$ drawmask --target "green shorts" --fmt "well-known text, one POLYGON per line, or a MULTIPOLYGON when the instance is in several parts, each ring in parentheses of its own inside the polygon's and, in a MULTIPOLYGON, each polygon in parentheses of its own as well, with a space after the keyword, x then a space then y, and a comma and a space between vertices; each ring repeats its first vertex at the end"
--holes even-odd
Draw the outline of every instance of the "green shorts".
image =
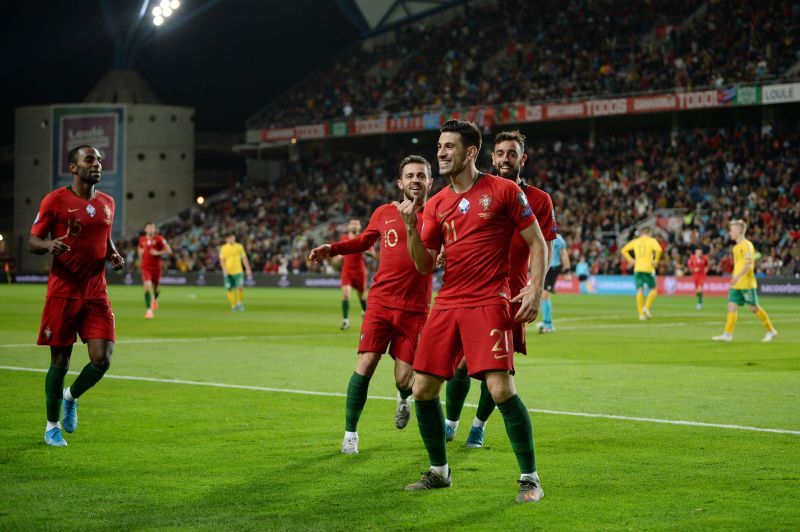
POLYGON ((225 290, 231 290, 235 288, 242 288, 244 285, 244 272, 239 272, 241 273, 230 275, 224 275, 224 284, 225 290))
POLYGON ((651 273, 641 272, 634 272, 634 278, 635 286, 637 290, 641 288, 646 285, 651 289, 656 289, 656 280, 655 275, 651 273))
POLYGON ((758 305, 757 289, 736 289, 730 288, 728 296, 728 301, 736 304, 740 306, 745 305, 758 305))

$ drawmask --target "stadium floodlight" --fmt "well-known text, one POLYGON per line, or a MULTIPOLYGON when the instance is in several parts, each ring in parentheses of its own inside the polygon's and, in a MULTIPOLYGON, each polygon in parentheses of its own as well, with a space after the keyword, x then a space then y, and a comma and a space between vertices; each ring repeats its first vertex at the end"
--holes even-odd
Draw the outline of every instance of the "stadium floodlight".
POLYGON ((161 0, 160 5, 160 6, 162 9, 169 8, 170 6, 170 1, 168 0, 161 0))
POLYGON ((162 14, 165 18, 170 16, 173 12, 173 10, 169 7, 167 7, 162 9, 162 14))
POLYGON ((159 6, 157 6, 153 8, 152 13, 153 17, 158 17, 162 15, 162 8, 159 6))
POLYGON ((164 18, 160 16, 156 16, 153 20, 153 24, 156 26, 160 26, 163 24, 164 20, 164 18))
POLYGON ((196 198, 196 203, 199 205, 203 205, 205 202, 205 198, 201 195, 196 198))
POLYGON ((171 0, 170 5, 170 7, 174 10, 178 9, 179 8, 181 4, 179 0, 171 0))

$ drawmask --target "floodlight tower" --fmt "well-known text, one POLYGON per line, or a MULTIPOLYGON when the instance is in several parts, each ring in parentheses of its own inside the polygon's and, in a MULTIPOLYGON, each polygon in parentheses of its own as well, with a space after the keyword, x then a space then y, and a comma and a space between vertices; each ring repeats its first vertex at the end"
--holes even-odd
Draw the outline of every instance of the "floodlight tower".
POLYGON ((124 70, 133 69, 138 55, 145 46, 161 36, 180 27, 216 4, 221 0, 151 0, 142 0, 139 8, 133 17, 128 28, 124 28, 119 17, 112 8, 112 0, 99 0, 106 30, 114 44, 114 69, 124 70), (144 23, 150 17, 150 23, 144 23), (192 6, 186 4, 197 4, 192 6))

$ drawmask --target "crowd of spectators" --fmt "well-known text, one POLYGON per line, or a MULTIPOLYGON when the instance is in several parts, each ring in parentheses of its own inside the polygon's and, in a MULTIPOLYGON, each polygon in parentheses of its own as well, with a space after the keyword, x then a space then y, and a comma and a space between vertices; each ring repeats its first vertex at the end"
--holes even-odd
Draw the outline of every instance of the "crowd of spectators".
MULTIPOLYGON (((590 263, 593 273, 626 273, 626 265, 618 252, 619 240, 633 236, 627 232, 641 221, 656 218, 658 236, 666 250, 659 272, 681 275, 693 250, 701 246, 710 257, 711 275, 730 272, 730 243, 727 237, 727 221, 741 217, 750 223, 749 236, 763 256, 756 267, 765 274, 800 275, 800 129, 794 124, 769 128, 741 125, 736 127, 601 135, 592 144, 587 137, 567 139, 531 139, 526 149, 528 161, 523 174, 527 181, 548 191, 553 199, 561 232, 565 235, 575 260, 582 256, 590 263)), ((322 242, 336 240, 350 217, 360 218, 365 226, 376 206, 398 198, 396 164, 405 154, 376 157, 337 154, 335 162, 321 158, 288 164, 281 178, 275 182, 241 183, 217 199, 161 228, 175 252, 167 267, 179 271, 205 271, 218 269, 217 249, 226 234, 234 232, 247 249, 254 271, 274 273, 332 272, 333 264, 313 265, 306 260, 310 249, 322 242)), ((133 258, 136 236, 121 246, 133 258)), ((487 144, 479 167, 489 170, 487 144)), ((434 192, 443 186, 445 179, 435 179, 434 192)))
POLYGON ((361 116, 393 115, 433 108, 456 109, 476 105, 522 101, 567 100, 573 98, 678 88, 719 87, 779 78, 800 59, 800 4, 787 0, 768 2, 742 2, 735 0, 593 0, 500 0, 492 4, 469 8, 469 13, 434 27, 424 20, 397 29, 395 42, 346 53, 303 83, 303 91, 289 91, 259 117, 260 126, 292 125, 361 116))

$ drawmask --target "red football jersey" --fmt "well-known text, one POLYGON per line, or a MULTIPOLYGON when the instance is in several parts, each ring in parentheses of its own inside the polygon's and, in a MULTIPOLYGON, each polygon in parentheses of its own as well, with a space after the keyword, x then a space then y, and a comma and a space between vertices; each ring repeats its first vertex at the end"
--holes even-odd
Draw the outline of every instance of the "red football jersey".
MULTIPOLYGON (((546 241, 554 240, 557 235, 557 228, 552 200, 546 192, 534 186, 523 184, 522 189, 526 196, 546 241)), ((519 233, 515 231, 512 237, 510 255, 510 274, 509 285, 511 296, 515 296, 528 284, 530 269, 529 265, 530 249, 519 233)))
POLYGON ((704 276, 707 274, 709 262, 707 256, 703 255, 699 260, 696 255, 692 255, 689 259, 688 264, 689 269, 693 275, 699 277, 704 276))
POLYGON ((444 188, 429 200, 424 210, 423 219, 422 243, 426 248, 439 250, 444 244, 447 260, 442 289, 438 293, 435 304, 437 308, 456 308, 499 303, 510 298, 508 282, 510 244, 514 233, 525 229, 536 221, 526 195, 513 181, 488 174, 480 174, 473 186, 466 192, 461 194, 454 191, 451 186, 444 188))
POLYGON ((151 250, 159 251, 160 252, 164 250, 166 242, 165 238, 159 234, 155 234, 151 239, 144 235, 139 238, 138 248, 142 248, 141 269, 161 269, 162 255, 152 255, 151 250))
MULTIPOLYGON (((342 272, 366 275, 366 265, 363 254, 357 254, 343 255, 341 269, 342 272)), ((347 232, 340 237, 340 243, 350 240, 347 232)))
POLYGON ((71 248, 69 252, 54 256, 48 283, 47 297, 102 299, 107 298, 105 271, 107 244, 111 234, 115 205, 112 197, 96 190, 95 197, 88 201, 78 196, 68 187, 62 187, 46 195, 41 203, 30 233, 41 238, 67 236, 63 241, 71 248))
MULTIPOLYGON (((393 205, 386 204, 379 207, 373 214, 365 231, 355 238, 331 245, 332 254, 348 254, 353 257, 369 249, 380 238, 380 261, 374 282, 368 294, 368 301, 390 308, 423 312, 427 312, 431 298, 432 275, 423 275, 419 274, 408 252, 405 226, 402 217, 393 205)), ((422 217, 419 215, 417 226, 419 231, 422 225, 422 217)))

